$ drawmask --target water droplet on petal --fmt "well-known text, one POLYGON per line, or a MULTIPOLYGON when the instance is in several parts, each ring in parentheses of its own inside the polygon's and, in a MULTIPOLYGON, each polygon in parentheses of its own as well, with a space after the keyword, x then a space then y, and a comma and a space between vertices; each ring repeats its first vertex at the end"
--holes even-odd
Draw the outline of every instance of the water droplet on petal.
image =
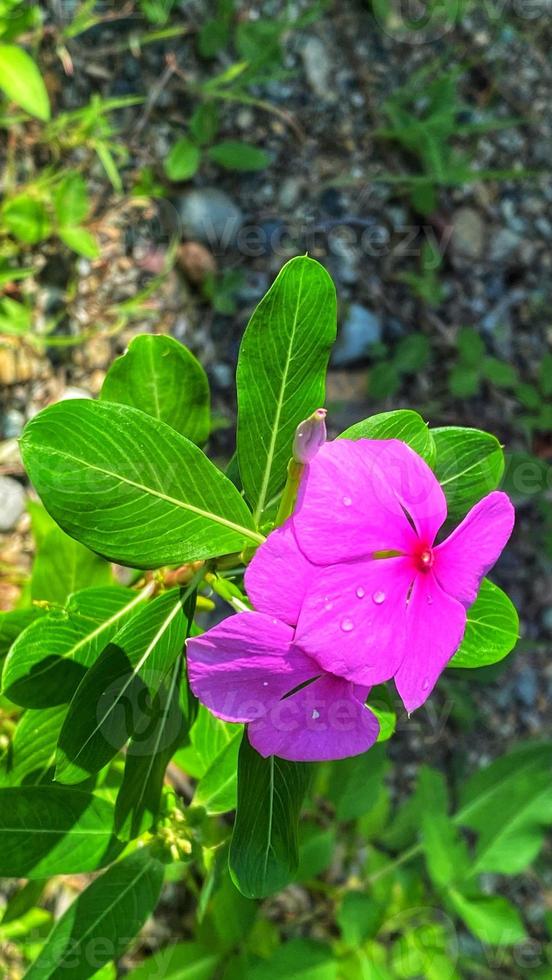
POLYGON ((344 618, 341 623, 341 629, 345 632, 351 632, 354 628, 354 624, 352 620, 348 618, 344 618))
POLYGON ((356 594, 359 599, 363 598, 365 595, 365 589, 359 586, 356 590, 356 594))
POLYGON ((430 683, 429 678, 426 677, 423 681, 422 686, 422 690, 425 691, 429 689, 430 683))
POLYGON ((386 598, 386 594, 382 591, 374 592, 372 597, 375 604, 380 605, 384 602, 386 598))
POLYGON ((426 601, 428 605, 431 605, 433 602, 433 597, 429 594, 427 594, 426 597, 426 601))
POLYGON ((263 686, 266 686, 264 687, 268 686, 268 682, 266 681, 264 681, 263 684, 263 686))
POLYGON ((324 607, 326 611, 331 611, 333 607, 333 603, 331 602, 326 602, 324 607))
POLYGON ((345 495, 342 499, 343 505, 347 507, 351 506, 352 502, 351 498, 345 495))
POLYGON ((319 718, 320 716, 319 712, 315 709, 312 712, 312 719, 315 720, 319 718))

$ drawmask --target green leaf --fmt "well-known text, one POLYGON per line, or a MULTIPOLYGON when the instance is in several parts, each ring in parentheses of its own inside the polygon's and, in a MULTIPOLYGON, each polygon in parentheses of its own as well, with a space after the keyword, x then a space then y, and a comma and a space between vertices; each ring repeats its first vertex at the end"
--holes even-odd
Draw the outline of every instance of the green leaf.
POLYGON ((248 898, 262 898, 285 887, 291 880, 298 866, 298 823, 300 810, 310 779, 310 770, 306 764, 293 763, 276 757, 262 758, 250 745, 245 732, 240 749, 238 767, 238 802, 229 860, 231 876, 236 886, 248 898))
POLYGON ((199 781, 206 774, 236 735, 243 733, 243 725, 225 722, 211 714, 204 706, 200 704, 197 712, 197 716, 190 730, 190 745, 179 751, 175 761, 188 774, 199 781))
POLYGON ((24 244, 36 244, 49 236, 51 229, 49 218, 43 203, 24 194, 20 194, 7 200, 1 209, 1 215, 7 231, 24 244))
POLYGON ((23 630, 38 618, 46 615, 46 609, 38 606, 34 606, 28 609, 21 609, 4 612, 0 612, 0 658, 6 655, 12 645, 23 630))
POLYGON ((238 456, 241 476, 247 497, 254 506, 257 523, 272 499, 283 488, 296 426, 324 403, 326 369, 330 348, 336 336, 336 303, 333 283, 323 267, 310 258, 298 257, 287 263, 253 314, 245 332, 240 350, 237 373, 238 397, 238 456))
POLYGON ((54 775, 56 745, 66 712, 66 706, 26 711, 18 722, 9 752, 0 769, 0 786, 34 785, 51 783, 54 775))
POLYGON ((226 169, 245 172, 254 172, 266 168, 270 163, 270 157, 265 151, 247 143, 233 140, 227 140, 210 147, 207 151, 208 157, 215 163, 226 169))
POLYGON ((237 490, 195 445, 163 423, 130 406, 87 400, 73 400, 55 404, 41 412, 26 425, 20 444, 24 463, 36 489, 52 516, 69 534, 108 558, 134 567, 149 568, 201 559, 242 550, 246 543, 261 543, 263 538, 253 530, 252 516, 237 490))
POLYGON ((73 251, 85 258, 92 260, 98 258, 101 253, 99 244, 96 238, 85 227, 72 226, 64 226, 58 230, 58 234, 61 240, 73 251))
POLYGON ((336 816, 339 821, 347 821, 356 819, 367 812, 374 804, 388 768, 384 746, 375 746, 369 751, 357 756, 336 761, 331 764, 331 775, 327 794, 336 807, 336 816))
POLYGON ((294 938, 279 946, 271 958, 263 961, 247 970, 246 980, 290 980, 291 976, 295 980, 337 980, 337 961, 334 957, 329 946, 308 939, 294 938))
POLYGON ((189 125, 190 132, 193 138, 198 144, 203 145, 211 143, 218 131, 219 127, 219 117, 218 110, 214 102, 205 102, 196 109, 190 118, 189 125))
POLYGON ((463 516, 479 500, 498 486, 504 471, 504 455, 498 440, 491 434, 475 429, 459 427, 444 427, 431 430, 437 449, 435 471, 447 498, 449 516, 463 516))
POLYGON ((493 872, 509 874, 519 873, 533 861, 541 848, 546 830, 552 823, 552 743, 527 743, 475 773, 462 787, 460 799, 461 807, 454 821, 479 833, 472 873, 493 872))
POLYGON ((185 737, 188 726, 180 705, 180 685, 182 681, 182 663, 179 657, 167 681, 155 697, 145 706, 143 722, 130 740, 126 754, 124 774, 117 798, 115 813, 115 828, 119 839, 132 839, 151 829, 158 817, 166 768, 176 749, 185 737))
POLYGON ((510 364, 493 357, 487 357, 483 359, 481 367, 483 375, 486 379, 496 386, 506 388, 511 388, 515 387, 519 379, 516 369, 510 364))
POLYGON ((372 895, 356 891, 348 891, 344 895, 336 917, 337 923, 341 931, 344 941, 350 946, 357 948, 368 938, 376 935, 379 930, 385 911, 372 895))
POLYGON ((370 368, 368 380, 368 389, 371 396, 378 401, 389 397, 393 395, 399 390, 401 382, 399 374, 394 364, 389 361, 384 361, 370 368))
POLYGON ((197 145, 187 137, 183 137, 176 142, 172 147, 164 163, 165 173, 170 180, 177 181, 182 181, 190 179, 197 171, 200 163, 201 153, 197 145))
POLYGON ((171 337, 160 335, 140 335, 132 340, 126 353, 114 361, 106 375, 100 396, 104 401, 130 405, 166 423, 196 444, 202 444, 207 440, 210 428, 210 404, 208 380, 202 366, 188 349, 171 337))
POLYGON ((16 103, 31 115, 42 121, 47 121, 50 117, 50 105, 47 90, 37 65, 26 51, 15 45, 1 44, 0 49, 0 87, 12 102, 16 103))
POLYGON ((109 586, 113 584, 113 573, 110 565, 83 545, 68 536, 59 527, 54 527, 45 537, 39 547, 33 568, 31 580, 31 596, 33 600, 46 601, 64 606, 67 596, 88 586, 93 587, 109 586))
POLYGON ((418 333, 414 333, 401 339, 396 346, 393 361, 396 370, 400 373, 413 374, 423 369, 429 359, 430 351, 430 346, 428 338, 424 334, 418 333))
POLYGON ((28 980, 53 980, 60 975, 70 980, 84 980, 95 975, 106 963, 119 958, 157 905, 164 879, 164 866, 152 856, 148 847, 136 851, 114 865, 82 891, 57 922, 40 954, 27 973, 28 980))
POLYGON ((525 928, 517 910, 508 900, 500 896, 479 895, 466 897, 454 889, 450 889, 449 894, 450 902, 457 913, 471 932, 480 940, 487 945, 494 946, 512 945, 523 942, 527 937, 525 928))
POLYGON ((477 369, 479 374, 482 360, 485 355, 485 344, 482 338, 477 331, 471 328, 462 328, 458 331, 457 340, 457 347, 459 355, 463 368, 470 368, 477 369))
POLYGON ((174 589, 162 594, 139 609, 113 637, 93 666, 87 671, 75 693, 59 738, 55 779, 64 783, 77 783, 103 768, 124 745, 147 725, 152 700, 156 696, 166 675, 183 649, 196 601, 174 589))
POLYGON ((449 375, 448 383, 451 395, 456 398, 468 398, 477 394, 480 388, 481 379, 479 370, 459 366, 452 369, 449 375))
POLYGON ((209 814, 224 813, 236 808, 237 796, 237 768, 239 751, 242 735, 239 729, 215 758, 197 785, 193 800, 194 805, 202 806, 209 814))
POLYGON ((422 820, 422 843, 428 872, 431 880, 437 888, 446 888, 454 881, 461 880, 467 872, 470 863, 467 849, 452 821, 448 815, 445 802, 447 797, 445 780, 442 774, 423 765, 419 771, 417 792, 420 800, 422 820))
POLYGON ((81 791, 63 787, 37 786, 0 788, 0 875, 7 877, 43 878, 61 874, 83 873, 96 870, 116 857, 116 845, 112 837, 113 807, 107 801, 81 791))
POLYGON ((136 968, 126 975, 126 980, 152 980, 157 977, 167 980, 210 980, 214 976, 215 970, 220 958, 218 954, 211 952, 194 942, 186 942, 178 944, 167 946, 146 959, 136 968))
POLYGON ((468 609, 466 631, 461 645, 449 664, 450 667, 467 668, 483 667, 497 663, 506 657, 515 646, 519 636, 519 620, 517 612, 510 599, 499 587, 484 578, 475 603, 468 609))
POLYGON ((370 692, 366 703, 379 722, 380 728, 378 735, 377 741, 380 742, 388 741, 394 733, 396 728, 397 716, 393 701, 388 689, 385 684, 373 686, 370 692))
POLYGON ((69 702, 87 668, 94 662, 126 617, 132 614, 136 605, 142 601, 144 596, 126 589, 115 587, 108 589, 85 589, 70 597, 66 609, 53 612, 33 623, 18 637, 5 661, 2 677, 2 688, 4 695, 17 704, 31 708, 48 707, 69 702))
POLYGON ((435 447, 432 434, 429 429, 428 425, 417 412, 409 410, 397 410, 374 415, 364 420, 354 424, 340 434, 339 438, 345 438, 354 440, 363 438, 370 439, 399 439, 407 444, 431 465, 435 459, 435 447))
POLYGON ((69 172, 62 180, 56 189, 53 200, 57 220, 60 225, 73 227, 81 224, 88 214, 89 208, 89 199, 85 180, 79 172, 69 172))

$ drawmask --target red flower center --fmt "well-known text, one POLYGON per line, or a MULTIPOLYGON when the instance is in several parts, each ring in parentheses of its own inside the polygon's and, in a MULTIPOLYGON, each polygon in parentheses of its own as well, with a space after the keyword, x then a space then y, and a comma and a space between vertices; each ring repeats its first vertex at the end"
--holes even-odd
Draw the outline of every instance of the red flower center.
POLYGON ((427 572, 432 568, 435 559, 433 549, 425 544, 420 544, 413 557, 415 565, 418 571, 427 572))

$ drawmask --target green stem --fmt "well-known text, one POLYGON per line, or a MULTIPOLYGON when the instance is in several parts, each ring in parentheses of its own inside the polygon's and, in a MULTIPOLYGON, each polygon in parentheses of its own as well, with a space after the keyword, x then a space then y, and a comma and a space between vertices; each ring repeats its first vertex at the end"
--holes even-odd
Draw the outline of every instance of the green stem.
POLYGON ((422 844, 417 843, 402 853, 399 857, 383 866, 365 879, 368 886, 372 885, 377 881, 391 873, 399 867, 408 862, 422 853, 422 844))
POLYGON ((297 497, 301 477, 305 466, 292 458, 288 464, 286 485, 285 484, 276 518, 275 525, 277 527, 284 523, 287 518, 293 513, 297 497))

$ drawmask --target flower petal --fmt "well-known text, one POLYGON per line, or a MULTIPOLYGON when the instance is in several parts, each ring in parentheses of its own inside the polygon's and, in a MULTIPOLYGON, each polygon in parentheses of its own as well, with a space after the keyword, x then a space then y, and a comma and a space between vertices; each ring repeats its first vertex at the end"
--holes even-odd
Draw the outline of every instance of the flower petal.
POLYGON ((278 618, 289 625, 296 626, 302 601, 312 574, 315 570, 314 566, 306 559, 300 550, 294 534, 292 521, 288 520, 283 526, 273 531, 257 551, 245 574, 245 585, 248 595, 256 610, 278 618))
POLYGON ((468 607, 475 601, 482 579, 497 560, 508 540, 514 526, 515 512, 511 502, 505 493, 496 491, 486 496, 473 507, 463 521, 446 540, 434 549, 435 561, 433 570, 443 590, 468 607))
POLYGON ((378 461, 385 441, 338 439, 322 447, 306 469, 302 479, 296 508, 293 517, 294 528, 299 545, 307 557, 316 564, 328 564, 368 557, 375 551, 388 550, 408 550, 413 534, 400 503, 378 461))
POLYGON ((290 691, 319 673, 319 667, 298 650, 292 648, 293 630, 287 625, 260 613, 244 612, 232 616, 199 637, 190 638, 187 642, 187 658, 189 682, 194 693, 213 713, 227 721, 248 722, 264 714, 273 704, 290 691))
POLYGON ((355 689, 352 684, 341 679, 325 674, 316 681, 275 705, 261 718, 250 724, 248 732, 251 745, 263 756, 275 755, 293 761, 320 761, 340 759, 362 753, 373 745, 379 732, 379 724, 375 716, 364 704, 367 689, 355 689))
POLYGON ((383 682, 393 676, 401 663, 405 650, 407 599, 410 586, 416 574, 409 558, 397 557, 335 565, 318 571, 305 598, 295 636, 297 645, 325 670, 356 683, 370 685, 383 682))
POLYGON ((421 574, 416 577, 408 605, 406 653, 394 679, 397 689, 406 709, 409 713, 424 703, 431 693, 441 673, 462 642, 467 617, 464 607, 455 599, 443 591, 432 573, 421 574))
POLYGON ((437 533, 447 517, 447 507, 445 495, 439 482, 428 464, 415 451, 397 439, 381 441, 382 449, 378 461, 380 467, 400 502, 412 519, 419 537, 428 545, 432 544, 437 533))

